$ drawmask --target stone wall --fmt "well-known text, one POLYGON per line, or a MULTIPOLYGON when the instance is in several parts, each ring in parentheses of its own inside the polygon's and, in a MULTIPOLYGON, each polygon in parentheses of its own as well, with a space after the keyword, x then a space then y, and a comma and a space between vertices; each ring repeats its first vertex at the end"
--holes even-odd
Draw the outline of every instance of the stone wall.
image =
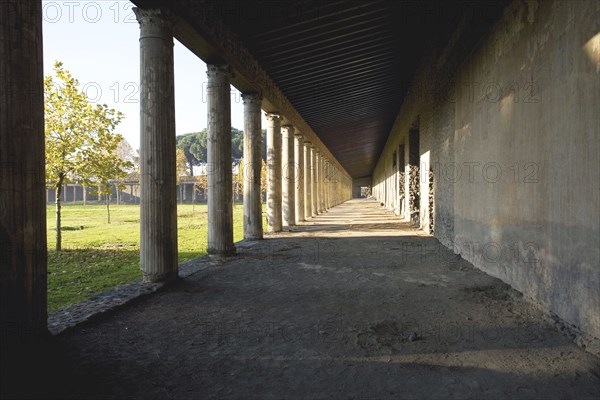
MULTIPOLYGON (((469 20, 460 25, 445 48, 434 51, 423 61, 401 108, 373 175, 374 192, 383 203, 393 197, 382 184, 390 175, 389 160, 400 144, 408 144, 409 132, 418 120, 420 137, 420 223, 426 231, 433 232, 440 242, 486 272, 503 280, 561 318, 593 336, 600 338, 600 191, 598 187, 600 156, 600 2, 512 1, 486 31, 475 37, 469 27, 469 20)), ((404 219, 409 220, 410 214, 404 211, 404 219)), ((472 15, 470 21, 476 21, 479 16, 472 15)))

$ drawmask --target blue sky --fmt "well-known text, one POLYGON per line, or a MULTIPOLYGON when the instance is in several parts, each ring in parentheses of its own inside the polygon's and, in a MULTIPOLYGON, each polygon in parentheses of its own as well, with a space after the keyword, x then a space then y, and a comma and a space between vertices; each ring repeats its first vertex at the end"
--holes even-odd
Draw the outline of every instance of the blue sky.
MULTIPOLYGON (((131 10, 133 6, 129 1, 108 0, 100 1, 53 1, 43 0, 44 70, 45 75, 52 75, 54 62, 58 59, 79 80, 81 88, 86 88, 89 100, 108 105, 124 113, 125 117, 117 129, 135 149, 139 147, 139 27, 131 10)), ((202 130, 207 126, 207 109, 201 92, 206 81, 206 64, 175 40, 174 52, 176 117, 176 134, 180 134, 202 130)), ((239 93, 232 86, 232 126, 243 129, 243 107, 239 93)))

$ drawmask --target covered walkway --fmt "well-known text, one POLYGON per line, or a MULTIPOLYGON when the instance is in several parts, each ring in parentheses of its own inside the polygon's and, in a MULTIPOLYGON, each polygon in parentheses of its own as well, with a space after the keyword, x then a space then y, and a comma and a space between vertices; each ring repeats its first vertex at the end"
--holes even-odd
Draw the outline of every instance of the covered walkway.
POLYGON ((24 361, 14 374, 26 373, 36 384, 23 389, 33 395, 66 398, 220 398, 269 399, 308 398, 312 399, 369 398, 598 398, 600 394, 600 371, 597 358, 578 347, 556 329, 555 324, 501 281, 486 275, 423 232, 414 229, 372 200, 351 200, 288 231, 260 241, 237 243, 238 256, 224 261, 204 261, 206 268, 154 295, 58 337, 44 360, 24 361))

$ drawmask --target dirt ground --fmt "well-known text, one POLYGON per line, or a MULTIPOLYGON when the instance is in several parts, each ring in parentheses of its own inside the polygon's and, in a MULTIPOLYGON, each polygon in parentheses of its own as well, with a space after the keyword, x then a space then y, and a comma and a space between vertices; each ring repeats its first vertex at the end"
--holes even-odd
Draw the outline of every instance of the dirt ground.
POLYGON ((209 267, 155 294, 56 338, 52 343, 23 355, 3 384, 4 395, 67 398, 214 399, 424 399, 449 398, 600 399, 600 359, 582 350, 558 331, 549 318, 500 281, 485 274, 443 247, 437 240, 418 231, 369 200, 356 200, 343 204, 301 226, 259 242, 239 243, 238 256, 227 261, 211 261, 209 267), (27 382, 15 377, 26 372, 27 382))

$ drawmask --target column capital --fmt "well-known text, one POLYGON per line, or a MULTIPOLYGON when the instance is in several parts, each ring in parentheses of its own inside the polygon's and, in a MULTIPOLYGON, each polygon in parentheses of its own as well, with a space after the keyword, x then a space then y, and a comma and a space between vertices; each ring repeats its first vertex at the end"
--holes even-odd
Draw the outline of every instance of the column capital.
POLYGON ((251 93, 242 93, 241 95, 243 102, 243 104, 248 105, 253 105, 255 104, 260 106, 262 102, 262 97, 260 93, 253 92, 251 93))
POLYGON ((167 34, 172 35, 172 30, 176 20, 174 15, 168 9, 154 8, 144 9, 146 8, 133 7, 132 9, 141 28, 146 28, 150 30, 147 36, 162 36, 167 34))
POLYGON ((281 120, 281 116, 279 113, 275 112, 267 112, 266 114, 265 112, 265 116, 268 121, 277 121, 281 120))
POLYGON ((293 135, 295 130, 294 126, 290 124, 286 124, 288 125, 282 125, 281 130, 282 128, 282 134, 283 134, 285 130, 285 133, 289 135, 290 133, 293 135))
POLYGON ((216 81, 227 78, 227 79, 232 78, 233 74, 229 65, 227 64, 207 64, 207 76, 215 80, 216 81))
POLYGON ((299 140, 303 138, 305 136, 300 131, 296 129, 294 133, 294 136, 299 139, 299 140))

